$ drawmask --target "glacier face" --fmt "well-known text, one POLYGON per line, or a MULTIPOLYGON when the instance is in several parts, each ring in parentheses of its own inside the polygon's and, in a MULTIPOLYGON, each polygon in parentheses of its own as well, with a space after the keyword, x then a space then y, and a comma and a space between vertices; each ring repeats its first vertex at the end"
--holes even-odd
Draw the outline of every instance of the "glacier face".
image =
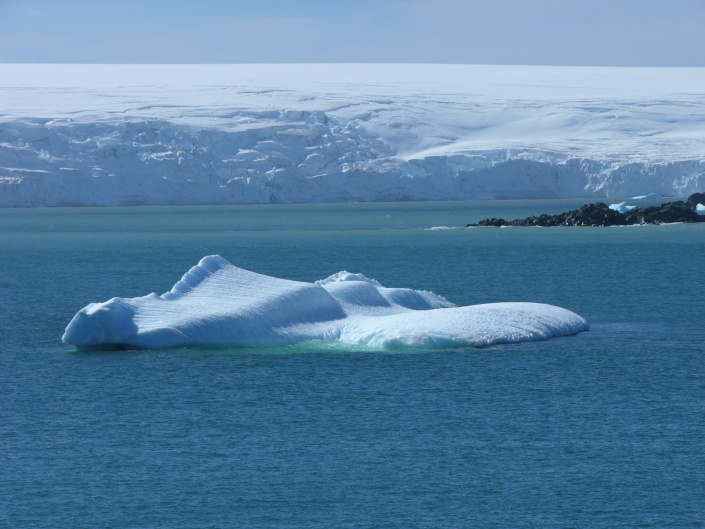
POLYGON ((155 349, 190 346, 229 346, 258 347, 279 346, 312 340, 336 341, 385 349, 406 347, 437 348, 487 345, 545 339, 569 335, 588 330, 589 326, 583 318, 565 309, 549 305, 532 303, 501 303, 458 307, 434 293, 403 288, 388 288, 359 274, 339 273, 315 284, 274 278, 237 268, 220 256, 207 256, 183 276, 170 291, 160 296, 154 293, 138 298, 114 298, 102 303, 91 303, 76 314, 65 330, 63 341, 83 351, 119 349, 155 349))
POLYGON ((662 196, 684 196, 705 188, 705 68, 598 68, 426 65, 43 65, 0 64, 3 105, 0 109, 0 206, 191 204, 602 197, 621 197, 657 193, 662 196))

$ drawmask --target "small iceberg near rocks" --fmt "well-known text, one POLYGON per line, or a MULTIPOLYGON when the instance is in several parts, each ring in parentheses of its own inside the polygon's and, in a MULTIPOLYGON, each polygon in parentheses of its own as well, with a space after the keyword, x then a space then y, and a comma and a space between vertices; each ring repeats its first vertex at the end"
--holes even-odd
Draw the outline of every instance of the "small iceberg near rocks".
POLYGON ((617 211, 620 213, 627 213, 627 212, 637 208, 637 206, 635 206, 627 205, 625 201, 621 203, 608 205, 609 209, 617 211))
POLYGON ((705 215, 705 205, 698 203, 696 206, 696 212, 700 215, 705 215))
POLYGON ((535 303, 498 303, 459 307, 435 293, 404 288, 388 288, 360 274, 341 272, 314 284, 275 278, 238 268, 218 255, 205 257, 165 294, 130 298, 114 298, 102 303, 91 303, 79 311, 68 325, 62 339, 79 351, 214 346, 268 347, 286 345, 309 340, 337 341, 380 348, 444 348, 520 342, 572 335, 589 329, 588 323, 574 312, 554 306, 535 303))

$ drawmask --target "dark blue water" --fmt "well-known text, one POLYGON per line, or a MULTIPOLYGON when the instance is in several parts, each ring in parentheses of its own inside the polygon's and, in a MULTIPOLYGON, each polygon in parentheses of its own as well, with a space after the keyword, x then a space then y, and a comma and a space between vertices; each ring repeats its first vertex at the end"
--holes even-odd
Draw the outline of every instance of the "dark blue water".
POLYGON ((572 209, 572 201, 390 204, 244 207, 0 210, 0 527, 244 528, 411 528, 567 528, 704 527, 705 509, 705 225, 623 228, 423 230, 432 226, 454 226, 489 216, 515 217, 572 209), (154 352, 77 353, 59 342, 63 329, 75 312, 88 302, 165 291, 205 254, 219 253, 238 266, 274 276, 311 281, 344 269, 367 274, 385 285, 430 289, 459 304, 517 300, 553 303, 573 310, 591 321, 590 333, 537 343, 435 352, 401 351, 386 353, 307 344, 280 349, 173 350, 154 352))

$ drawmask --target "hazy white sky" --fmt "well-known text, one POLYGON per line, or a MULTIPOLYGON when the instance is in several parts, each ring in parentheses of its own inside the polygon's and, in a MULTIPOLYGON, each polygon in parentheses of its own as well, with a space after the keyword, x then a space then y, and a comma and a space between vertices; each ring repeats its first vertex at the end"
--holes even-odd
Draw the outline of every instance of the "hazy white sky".
POLYGON ((637 66, 705 66, 705 0, 0 0, 0 62, 136 63, 371 62, 393 62, 637 66))

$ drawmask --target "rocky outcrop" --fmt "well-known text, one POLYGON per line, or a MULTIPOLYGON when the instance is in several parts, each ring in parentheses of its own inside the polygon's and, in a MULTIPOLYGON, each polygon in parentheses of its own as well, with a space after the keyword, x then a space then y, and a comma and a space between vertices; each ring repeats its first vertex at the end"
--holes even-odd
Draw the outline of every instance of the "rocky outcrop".
POLYGON ((694 193, 688 197, 685 203, 689 207, 693 209, 699 204, 705 205, 705 193, 694 193))
POLYGON ((587 204, 576 210, 556 215, 545 214, 509 221, 499 218, 491 218, 482 220, 475 224, 468 224, 467 227, 473 227, 534 226, 550 227, 563 226, 591 226, 595 227, 618 226, 641 224, 689 223, 705 222, 705 216, 698 214, 695 209, 698 203, 705 203, 705 193, 697 193, 688 197, 686 202, 680 201, 665 203, 659 206, 643 208, 636 208, 623 214, 610 208, 604 203, 587 204))
POLYGON ((665 203, 660 206, 656 206, 644 208, 637 208, 624 214, 627 224, 656 224, 680 222, 688 223, 695 222, 704 222, 705 218, 697 213, 695 209, 697 202, 692 206, 688 206, 687 202, 679 201, 674 202, 665 203))

